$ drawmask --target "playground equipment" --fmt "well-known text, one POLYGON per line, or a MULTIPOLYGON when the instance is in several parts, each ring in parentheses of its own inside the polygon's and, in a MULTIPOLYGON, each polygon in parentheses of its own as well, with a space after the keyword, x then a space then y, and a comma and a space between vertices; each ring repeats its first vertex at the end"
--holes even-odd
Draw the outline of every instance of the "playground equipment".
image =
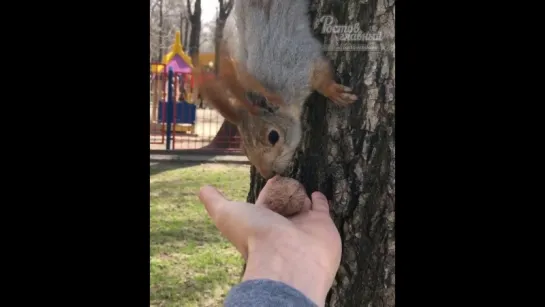
POLYGON ((175 41, 171 48, 171 51, 164 56, 160 64, 151 64, 151 99, 152 107, 150 121, 150 125, 161 125, 161 130, 162 134, 166 130, 168 144, 170 137, 169 132, 181 132, 195 134, 196 107, 192 99, 195 95, 192 91, 193 87, 193 81, 191 73, 193 68, 191 59, 183 50, 181 39, 180 32, 176 32, 175 37, 175 41), (175 116, 170 113, 173 112, 175 116))
MULTIPOLYGON (((193 63, 191 58, 183 51, 180 32, 176 32, 174 43, 159 63, 150 63, 150 150, 173 150, 200 149, 227 152, 240 152, 240 139, 237 134, 237 128, 224 121, 223 117, 199 98, 197 84, 205 80, 194 80, 193 69, 197 63, 193 63), (198 105, 203 109, 199 109, 199 122, 196 121, 198 105)), ((214 65, 215 53, 200 53, 198 63, 202 71, 201 79, 215 78, 214 65)))

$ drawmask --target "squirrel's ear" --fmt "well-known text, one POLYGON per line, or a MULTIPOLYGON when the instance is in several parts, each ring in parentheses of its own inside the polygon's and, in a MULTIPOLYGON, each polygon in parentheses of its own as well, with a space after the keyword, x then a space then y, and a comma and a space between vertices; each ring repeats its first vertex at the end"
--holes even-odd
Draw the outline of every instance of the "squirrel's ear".
POLYGON ((257 108, 261 113, 265 112, 266 113, 273 113, 279 108, 275 105, 270 103, 267 98, 263 95, 257 92, 253 91, 249 91, 245 93, 247 99, 253 107, 257 108))
POLYGON ((201 73, 199 69, 194 69, 194 74, 197 80, 197 87, 199 92, 203 99, 204 99, 209 103, 226 119, 230 122, 236 125, 240 122, 241 118, 237 107, 231 103, 227 95, 227 89, 222 82, 221 82, 212 74, 208 76, 201 73))

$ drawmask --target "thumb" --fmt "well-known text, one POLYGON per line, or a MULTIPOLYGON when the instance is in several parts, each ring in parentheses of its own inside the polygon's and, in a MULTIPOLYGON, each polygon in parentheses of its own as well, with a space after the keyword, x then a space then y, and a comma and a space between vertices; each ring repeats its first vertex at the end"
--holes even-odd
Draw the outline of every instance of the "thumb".
POLYGON ((199 198, 204 205, 211 219, 218 229, 237 249, 246 260, 247 256, 247 249, 248 239, 252 234, 256 218, 254 212, 255 208, 253 204, 235 202, 229 201, 215 188, 211 186, 205 186, 200 189, 199 198))
POLYGON ((329 206, 327 198, 320 192, 315 191, 317 192, 312 193, 311 198, 312 196, 312 210, 315 211, 321 212, 325 212, 329 213, 329 206))
POLYGON ((214 187, 210 186, 205 186, 200 189, 199 198, 204 205, 211 219, 218 229, 221 232, 230 240, 235 239, 236 238, 229 238, 231 232, 233 232, 233 228, 237 228, 236 225, 240 228, 247 226, 245 219, 247 214, 240 212, 245 210, 245 206, 234 202, 232 202, 225 198, 223 194, 214 187))
POLYGON ((225 205, 228 200, 215 188, 211 186, 205 186, 200 189, 199 196, 200 201, 203 203, 211 219, 215 223, 218 218, 221 207, 225 205))

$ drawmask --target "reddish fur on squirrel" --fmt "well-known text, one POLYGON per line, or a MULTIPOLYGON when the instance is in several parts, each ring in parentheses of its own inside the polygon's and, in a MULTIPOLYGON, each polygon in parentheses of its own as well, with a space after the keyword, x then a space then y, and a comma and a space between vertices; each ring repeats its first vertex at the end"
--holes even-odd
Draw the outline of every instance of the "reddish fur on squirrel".
POLYGON ((267 182, 267 187, 262 190, 265 195, 259 195, 263 200, 263 205, 273 211, 286 217, 296 214, 302 210, 305 199, 309 197, 306 194, 304 186, 296 180, 291 178, 276 176, 267 182))

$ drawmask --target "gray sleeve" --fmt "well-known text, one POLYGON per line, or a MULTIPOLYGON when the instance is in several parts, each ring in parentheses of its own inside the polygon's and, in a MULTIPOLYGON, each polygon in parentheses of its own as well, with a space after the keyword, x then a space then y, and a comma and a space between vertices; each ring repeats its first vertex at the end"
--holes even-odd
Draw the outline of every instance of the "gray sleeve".
POLYGON ((318 307, 312 301, 299 291, 281 282, 263 279, 257 280, 249 280, 241 283, 232 288, 228 294, 224 302, 224 307, 250 307, 257 306, 266 307, 270 306, 279 307, 318 307))

